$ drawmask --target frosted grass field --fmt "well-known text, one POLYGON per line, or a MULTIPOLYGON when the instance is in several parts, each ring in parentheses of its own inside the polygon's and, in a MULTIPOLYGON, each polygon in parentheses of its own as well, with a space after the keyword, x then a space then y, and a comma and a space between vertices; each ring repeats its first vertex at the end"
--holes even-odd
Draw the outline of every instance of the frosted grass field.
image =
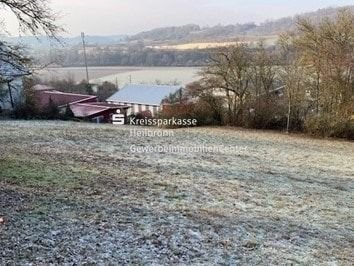
POLYGON ((0 226, 0 265, 47 265, 51 264, 132 265, 352 265, 354 256, 354 142, 315 139, 278 133, 221 128, 198 128, 173 130, 173 137, 130 137, 130 127, 67 122, 21 121, 0 121, 0 216, 4 221, 0 226), (142 146, 157 146, 178 145, 188 147, 195 145, 228 145, 240 148, 230 152, 174 153, 137 153, 130 150, 131 145, 142 146))

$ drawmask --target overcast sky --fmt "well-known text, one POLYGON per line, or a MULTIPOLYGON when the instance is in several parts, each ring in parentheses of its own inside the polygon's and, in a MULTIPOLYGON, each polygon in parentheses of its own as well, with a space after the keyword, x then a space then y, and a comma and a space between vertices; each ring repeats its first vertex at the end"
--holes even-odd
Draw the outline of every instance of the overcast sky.
MULTIPOLYGON (((201 25, 232 24, 248 22, 261 22, 267 19, 274 19, 331 6, 341 6, 353 4, 354 0, 298 0, 294 1, 288 0, 51 0, 50 6, 57 12, 61 12, 60 24, 64 25, 69 35, 73 36, 79 34, 83 31, 90 35, 100 35, 133 34, 142 31, 158 27, 181 25, 192 23, 201 25)), ((9 31, 16 36, 16 22, 7 15, 0 13, 1 16, 5 17, 9 31)))

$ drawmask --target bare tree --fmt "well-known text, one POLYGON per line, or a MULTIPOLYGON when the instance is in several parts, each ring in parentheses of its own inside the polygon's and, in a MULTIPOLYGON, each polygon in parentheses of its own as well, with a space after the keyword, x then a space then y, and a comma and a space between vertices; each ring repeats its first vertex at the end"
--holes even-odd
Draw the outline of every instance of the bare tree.
POLYGON ((286 129, 288 133, 291 127, 296 127, 297 126, 292 126, 292 122, 296 122, 297 124, 304 119, 304 107, 306 90, 305 83, 306 77, 304 72, 304 68, 294 46, 294 40, 295 36, 287 34, 280 35, 279 41, 280 51, 282 62, 282 66, 280 70, 280 77, 284 84, 287 98, 287 124, 286 129))
POLYGON ((204 69, 202 73, 203 77, 203 83, 209 88, 216 90, 218 89, 224 91, 226 96, 228 108, 228 119, 230 124, 237 125, 242 124, 243 110, 249 87, 251 78, 250 69, 250 56, 249 47, 243 43, 237 43, 234 46, 221 49, 215 54, 211 55, 210 60, 211 62, 209 66, 204 69))
POLYGON ((307 75, 311 77, 309 83, 309 87, 313 89, 311 89, 311 93, 315 100, 315 110, 317 114, 319 113, 320 105, 322 94, 322 88, 321 83, 324 65, 326 63, 324 58, 322 57, 321 38, 317 27, 307 19, 299 18, 297 22, 298 31, 301 32, 300 38, 297 38, 294 42, 300 52, 301 50, 302 58, 302 63, 307 66, 307 75))
MULTIPOLYGON (((43 34, 51 38, 56 39, 58 34, 64 29, 56 24, 57 16, 48 5, 48 1, 44 0, 0 0, 0 8, 7 10, 12 13, 16 17, 19 24, 19 30, 24 33, 30 33, 36 35, 43 34)), ((4 22, 5 26, 6 28, 6 22, 4 22)))
MULTIPOLYGON (((19 31, 23 33, 29 33, 36 36, 41 35, 45 35, 52 39, 59 41, 57 36, 63 29, 55 23, 57 15, 51 10, 46 0, 0 0, 0 8, 12 13, 17 19, 19 26, 19 31)), ((17 45, 10 45, 9 43, 0 40, 0 83, 7 83, 8 92, 11 102, 12 108, 14 105, 12 94, 11 83, 13 79, 19 76, 31 74, 30 73, 28 66, 31 61, 29 57, 25 55, 23 48, 17 45)), ((6 21, 2 20, 1 23, 3 33, 6 33, 6 21)))
MULTIPOLYGON (((63 31, 63 28, 57 25, 56 22, 57 14, 54 13, 49 6, 47 0, 0 0, 0 8, 12 13, 17 19, 19 26, 19 31, 23 33, 29 33, 36 36, 45 35, 52 39, 58 41, 58 34, 63 31)), ((30 62, 30 58, 25 56, 22 47, 9 44, 0 40, 0 61, 10 66, 15 69, 27 64, 30 62)), ((6 21, 2 21, 3 26, 3 30, 6 34, 6 21)), ((2 74, 0 71, 0 77, 2 74)))
MULTIPOLYGON (((19 26, 19 31, 23 33, 29 33, 37 36, 43 34, 54 40, 58 41, 57 34, 63 30, 62 27, 58 26, 55 22, 57 16, 53 12, 48 5, 47 0, 0 0, 0 8, 12 13, 17 19, 19 26)), ((9 43, 0 40, 0 83, 6 82, 8 85, 8 92, 10 96, 12 105, 13 106, 11 87, 10 83, 15 77, 30 74, 28 66, 31 61, 29 57, 25 55, 23 48, 17 45, 10 45, 9 43)), ((6 34, 6 21, 1 21, 2 29, 6 34)))
POLYGON ((348 9, 341 9, 335 18, 326 18, 318 23, 303 19, 298 21, 298 38, 293 42, 299 52, 299 59, 306 70, 307 76, 309 77, 310 91, 315 100, 316 106, 316 118, 327 117, 328 121, 333 122, 336 120, 350 120, 353 110, 353 102, 352 98, 354 94, 353 90, 354 86, 354 13, 348 9))
POLYGON ((257 124, 261 124, 266 125, 272 118, 274 110, 274 98, 272 92, 274 88, 276 82, 277 74, 277 61, 274 55, 270 54, 272 53, 266 49, 263 41, 259 41, 253 55, 251 65, 251 70, 252 92, 254 100, 252 105, 254 112, 254 119, 257 124))
POLYGON ((256 96, 259 96, 259 94, 264 94, 267 100, 269 99, 271 90, 273 89, 274 83, 276 79, 276 65, 277 63, 275 57, 270 54, 266 49, 263 41, 259 41, 254 54, 252 65, 252 81, 255 91, 256 96))

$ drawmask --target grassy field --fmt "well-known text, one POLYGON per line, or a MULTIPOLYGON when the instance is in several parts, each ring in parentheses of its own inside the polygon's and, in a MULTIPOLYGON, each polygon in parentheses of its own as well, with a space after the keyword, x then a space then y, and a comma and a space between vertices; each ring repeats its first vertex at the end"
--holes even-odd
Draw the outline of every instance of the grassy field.
POLYGON ((0 121, 0 219, 0 265, 97 264, 192 265, 352 265, 354 256, 354 142, 312 139, 275 133, 231 129, 209 128, 180 129, 173 131, 174 137, 130 137, 131 127, 65 122, 12 121, 0 121), (232 146, 237 148, 227 152, 183 153, 138 153, 132 151, 131 146, 156 146, 179 145, 187 148, 195 145, 232 146))

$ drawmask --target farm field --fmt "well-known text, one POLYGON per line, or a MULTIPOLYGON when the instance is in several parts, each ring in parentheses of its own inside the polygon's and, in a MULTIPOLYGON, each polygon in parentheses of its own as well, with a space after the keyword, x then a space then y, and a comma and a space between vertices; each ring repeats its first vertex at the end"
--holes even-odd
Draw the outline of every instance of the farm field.
POLYGON ((354 256, 354 142, 314 139, 277 133, 223 128, 198 128, 173 130, 173 137, 130 137, 132 127, 68 122, 20 121, 0 121, 0 265, 96 264, 127 265, 216 265, 352 265, 354 256), (134 152, 131 147, 164 146, 177 145, 182 147, 205 146, 236 148, 228 151, 198 152, 162 152, 142 153, 134 152))
POLYGON ((255 37, 241 38, 239 40, 219 42, 195 42, 175 44, 167 44, 148 46, 150 48, 157 49, 161 49, 166 50, 164 49, 177 50, 195 50, 215 48, 219 48, 232 46, 236 44, 237 43, 243 43, 252 45, 256 45, 259 40, 262 39, 266 45, 273 45, 277 42, 278 38, 278 36, 259 36, 255 37))
MULTIPOLYGON (((59 67, 57 68, 46 68, 40 71, 39 71, 38 75, 41 79, 45 80, 58 79, 63 79, 72 78, 75 82, 80 82, 86 78, 86 69, 83 67, 59 67)), ((89 67, 89 76, 91 79, 95 79, 110 75, 128 72, 135 71, 139 69, 138 67, 89 67)))
MULTIPOLYGON (((131 82, 137 84, 143 83, 154 84, 159 82, 164 84, 173 83, 175 82, 181 85, 184 85, 199 79, 198 74, 201 68, 195 67, 118 67, 89 67, 89 74, 90 82, 100 84, 105 81, 108 81, 118 85, 121 89, 125 85, 131 82)), ((65 68, 49 68, 41 71, 37 74, 42 80, 63 79, 71 78, 76 82, 80 82, 86 78, 86 70, 82 67, 67 67, 65 68)))

